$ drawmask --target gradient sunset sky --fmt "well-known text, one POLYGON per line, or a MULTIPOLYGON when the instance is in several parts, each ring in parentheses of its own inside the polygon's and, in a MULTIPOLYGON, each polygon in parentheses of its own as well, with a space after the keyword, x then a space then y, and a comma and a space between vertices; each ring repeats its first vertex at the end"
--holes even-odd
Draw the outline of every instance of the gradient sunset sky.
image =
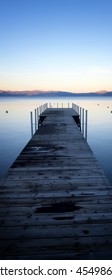
POLYGON ((112 90, 112 0, 0 0, 0 90, 60 90, 76 92, 87 92, 101 90, 112 90))

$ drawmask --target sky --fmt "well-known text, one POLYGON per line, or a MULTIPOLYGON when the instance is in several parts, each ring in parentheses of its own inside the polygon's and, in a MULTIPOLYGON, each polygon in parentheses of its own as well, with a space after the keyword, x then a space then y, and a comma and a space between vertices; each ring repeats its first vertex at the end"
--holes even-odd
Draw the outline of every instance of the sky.
POLYGON ((56 90, 78 92, 86 92, 104 90, 112 90, 112 0, 0 0, 0 90, 56 90))

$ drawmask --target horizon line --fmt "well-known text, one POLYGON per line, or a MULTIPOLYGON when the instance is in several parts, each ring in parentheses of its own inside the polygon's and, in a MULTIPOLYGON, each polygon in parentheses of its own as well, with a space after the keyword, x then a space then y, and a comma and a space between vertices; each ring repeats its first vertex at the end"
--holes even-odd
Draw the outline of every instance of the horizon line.
POLYGON ((34 93, 32 92, 37 92, 41 93, 42 91, 42 93, 46 92, 44 93, 53 92, 63 92, 75 94, 80 94, 91 93, 95 93, 104 94, 108 92, 112 92, 112 90, 102 90, 88 91, 83 91, 77 92, 76 90, 76 92, 64 90, 47 90, 35 89, 29 90, 31 89, 18 90, 14 89, 16 90, 5 89, 7 90, 3 89, 0 89, 0 93, 3 92, 9 92, 13 93, 15 92, 19 93, 19 92, 23 93, 21 92, 27 92, 25 93, 29 92, 34 93))

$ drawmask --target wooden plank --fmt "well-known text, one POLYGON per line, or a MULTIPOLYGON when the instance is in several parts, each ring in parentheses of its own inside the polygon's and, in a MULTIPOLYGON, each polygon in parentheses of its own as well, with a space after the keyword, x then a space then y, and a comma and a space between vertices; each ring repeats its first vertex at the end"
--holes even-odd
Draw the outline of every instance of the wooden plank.
POLYGON ((74 225, 62 225, 54 226, 47 225, 49 226, 44 225, 40 226, 33 226, 31 227, 27 225, 22 227, 23 226, 15 227, 4 227, 2 226, 0 233, 0 238, 1 240, 8 239, 14 240, 15 239, 25 239, 29 238, 32 239, 39 238, 40 240, 40 236, 42 239, 53 238, 70 238, 88 236, 99 236, 97 237, 105 236, 105 239, 107 236, 111 236, 109 237, 112 238, 112 223, 106 224, 99 224, 99 226, 96 224, 80 224, 80 225, 75 223, 74 225))
POLYGON ((10 218, 10 216, 5 217, 4 219, 3 215, 0 222, 0 226, 9 227, 14 227, 12 226, 19 227, 26 227, 29 225, 29 221, 28 221, 30 218, 30 227, 35 226, 45 226, 47 223, 49 226, 60 225, 74 225, 75 223, 80 224, 88 223, 89 224, 102 224, 102 222, 106 224, 112 223, 112 215, 111 211, 110 213, 101 212, 103 213, 82 213, 73 215, 73 213, 58 213, 53 215, 53 214, 50 215, 49 213, 45 215, 41 214, 37 216, 38 215, 30 215, 26 214, 26 215, 13 216, 13 219, 10 218))

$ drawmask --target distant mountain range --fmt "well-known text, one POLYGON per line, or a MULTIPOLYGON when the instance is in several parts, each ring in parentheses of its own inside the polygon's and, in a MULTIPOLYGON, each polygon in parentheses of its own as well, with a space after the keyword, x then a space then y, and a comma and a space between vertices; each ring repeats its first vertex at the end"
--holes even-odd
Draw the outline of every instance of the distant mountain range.
POLYGON ((27 96, 32 97, 47 98, 51 97, 50 98, 56 97, 54 98, 69 97, 96 97, 103 96, 108 97, 106 96, 112 97, 112 91, 101 91, 85 93, 77 93, 62 91, 41 91, 37 90, 31 91, 8 91, 0 90, 0 97, 29 97, 27 96))

